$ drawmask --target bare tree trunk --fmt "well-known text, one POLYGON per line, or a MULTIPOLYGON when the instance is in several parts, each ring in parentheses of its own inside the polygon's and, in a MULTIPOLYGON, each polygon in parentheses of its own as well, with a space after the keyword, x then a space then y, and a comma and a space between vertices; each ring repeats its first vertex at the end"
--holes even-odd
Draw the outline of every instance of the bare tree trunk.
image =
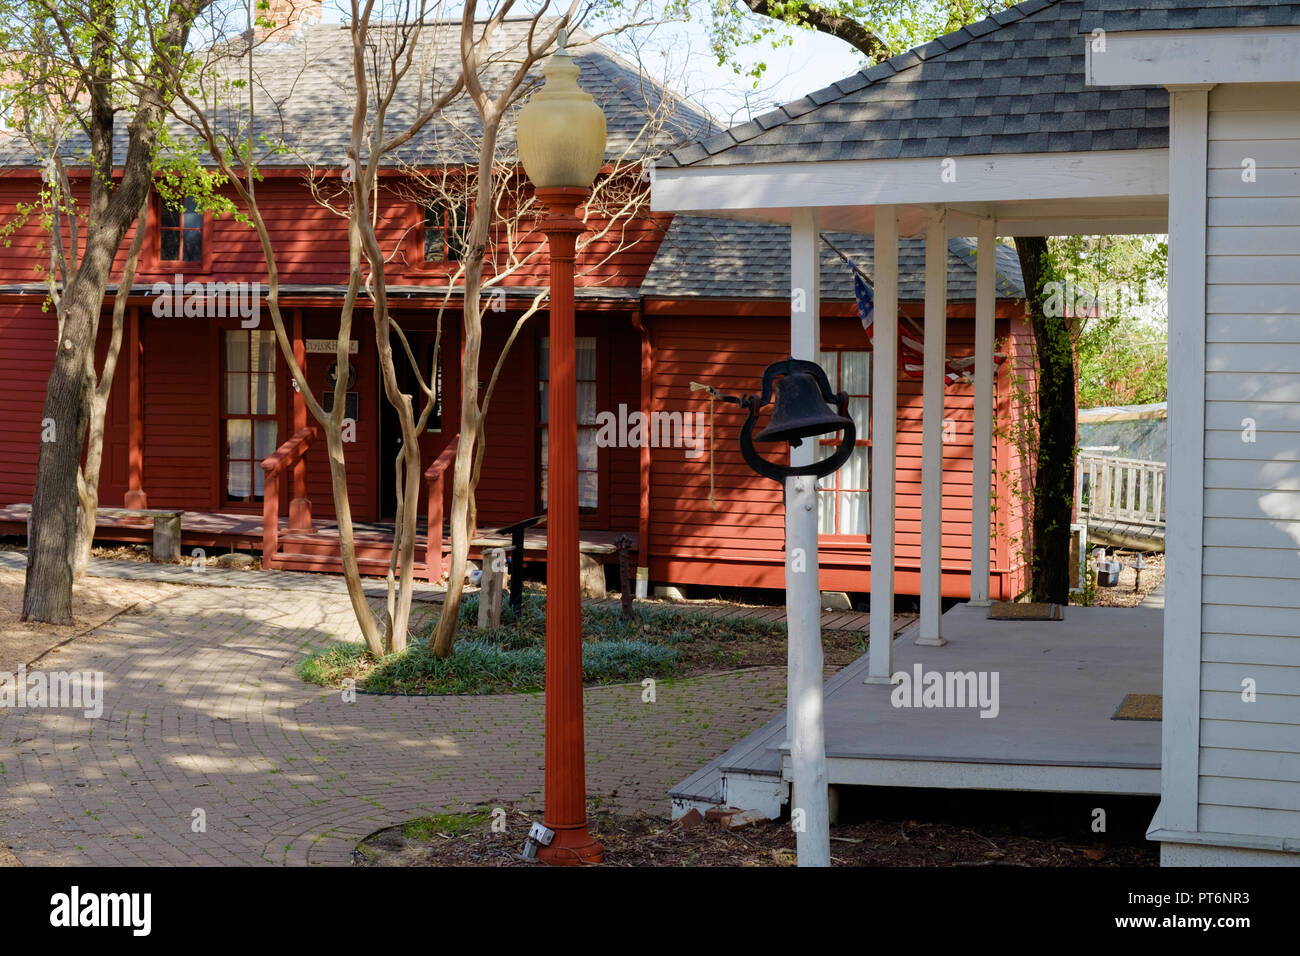
POLYGON ((368 650, 375 656, 384 656, 385 645, 364 592, 355 550, 355 537, 350 506, 341 430, 325 423, 326 440, 340 546, 340 553, 348 596, 368 650))

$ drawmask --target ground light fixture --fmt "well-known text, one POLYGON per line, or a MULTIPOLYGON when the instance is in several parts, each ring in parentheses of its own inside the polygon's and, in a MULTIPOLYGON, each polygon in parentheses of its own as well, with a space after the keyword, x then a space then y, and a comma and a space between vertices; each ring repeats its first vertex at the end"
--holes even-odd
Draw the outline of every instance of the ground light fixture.
POLYGON ((516 128, 520 159, 538 200, 549 211, 540 225, 547 237, 551 270, 548 431, 544 828, 553 836, 544 841, 530 835, 530 848, 539 860, 554 865, 576 865, 603 861, 603 847, 588 832, 586 811, 578 519, 577 393, 574 306, 574 267, 576 239, 586 227, 577 210, 586 200, 605 157, 606 123, 601 109, 578 85, 579 67, 566 51, 566 33, 560 31, 558 49, 542 66, 546 84, 522 107, 516 128))
POLYGON ((817 481, 839 469, 851 455, 856 437, 855 423, 848 415, 848 394, 833 393, 825 371, 815 362, 790 358, 772 364, 764 371, 760 396, 724 396, 711 389, 716 398, 736 404, 749 412, 740 433, 741 450, 747 464, 760 475, 783 484, 786 528, 786 588, 788 647, 788 728, 792 767, 791 822, 795 830, 799 866, 830 866, 828 792, 824 738, 823 665, 817 547, 817 481), (797 466, 776 463, 760 455, 753 443, 782 442, 797 448, 804 440, 842 432, 837 449, 824 459, 797 466), (770 403, 774 406, 767 427, 755 436, 754 431, 761 410, 770 403))

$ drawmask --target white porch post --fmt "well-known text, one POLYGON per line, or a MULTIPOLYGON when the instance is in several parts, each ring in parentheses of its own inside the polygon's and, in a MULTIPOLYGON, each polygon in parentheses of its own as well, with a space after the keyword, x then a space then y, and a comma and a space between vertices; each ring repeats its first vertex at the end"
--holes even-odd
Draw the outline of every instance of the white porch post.
POLYGON ((871 564, 868 683, 889 683, 893 671, 893 643, 892 622, 894 605, 897 376, 898 272, 898 248, 899 232, 897 206, 889 205, 876 208, 874 238, 875 290, 872 377, 871 520, 871 564))
POLYGON ((923 372, 921 580, 919 635, 916 644, 940 646, 947 642, 941 635, 942 527, 942 502, 945 377, 947 267, 946 210, 940 206, 925 230, 925 308, 923 372))
POLYGON ((970 605, 989 606, 990 554, 990 510, 992 475, 991 451, 993 411, 993 349, 995 320, 996 224, 993 219, 982 219, 977 226, 976 339, 974 385, 974 431, 972 495, 972 537, 970 605))
MULTIPOLYGON (((820 344, 819 316, 820 306, 819 234, 816 209, 793 209, 792 214, 791 245, 791 357, 811 361, 817 361, 820 344)), ((804 442, 800 447, 791 449, 791 464, 798 465, 812 463, 816 450, 813 442, 804 442)))
POLYGON ((1170 87, 1169 268, 1168 435, 1166 509, 1168 562, 1163 630, 1163 699, 1160 824, 1163 829, 1195 832, 1198 828, 1201 689, 1205 445, 1207 188, 1209 87, 1170 87))
MULTIPOLYGON (((788 642, 788 694, 787 727, 793 778, 791 814, 802 814, 803 826, 796 830, 797 857, 799 866, 829 866, 829 815, 823 715, 823 659, 820 630, 821 608, 817 551, 818 533, 817 481, 810 476, 786 478, 785 490, 786 522, 786 586, 788 642)), ((819 239, 815 209, 794 209, 792 215, 791 242, 791 357, 816 362, 820 340, 819 239)), ((816 454, 816 442, 807 441, 790 451, 791 465, 811 464, 816 454)))

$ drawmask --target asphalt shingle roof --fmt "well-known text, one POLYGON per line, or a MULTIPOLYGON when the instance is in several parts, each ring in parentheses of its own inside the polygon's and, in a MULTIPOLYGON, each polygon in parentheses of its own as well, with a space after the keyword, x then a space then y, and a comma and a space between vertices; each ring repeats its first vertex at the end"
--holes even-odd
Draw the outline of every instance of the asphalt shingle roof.
POLYGON ((1102 29, 1113 32, 1159 30, 1300 26, 1300 3, 1274 2, 1267 0, 1203 0, 1197 4, 1177 0, 1141 0, 1138 10, 1133 0, 1085 0, 1079 29, 1084 32, 1102 29))
MULTIPOLYGON (((291 148, 289 154, 266 153, 259 161, 263 166, 342 165, 350 133, 355 92, 350 32, 344 24, 306 24, 290 42, 261 42, 253 54, 260 131, 291 148)), ((607 123, 607 158, 634 162, 674 144, 692 141, 717 129, 710 115, 651 79, 581 30, 571 32, 569 51, 581 69, 579 82, 603 109, 607 123)), ((428 26, 422 33, 412 66, 393 100, 386 125, 389 136, 403 128, 459 75, 460 22, 428 26)), ((478 115, 463 93, 399 153, 401 161, 417 164, 477 163, 478 115)), ((481 77, 487 92, 498 91, 517 66, 526 43, 530 19, 505 20, 494 35, 481 77)), ((30 147, 21 136, 0 135, 0 165, 31 165, 30 147)), ((498 145, 504 155, 514 154, 515 117, 511 113, 500 126, 498 145)), ((248 69, 246 60, 217 59, 216 52, 209 51, 217 76, 248 69)), ((376 26, 371 32, 381 66, 393 27, 376 26)), ((233 129, 237 116, 218 109, 211 118, 218 129, 233 129)), ((116 154, 126 154, 126 121, 118 122, 116 154)), ((85 139, 68 141, 66 153, 74 157, 86 155, 85 139)), ((217 50, 247 49, 247 34, 217 50)), ((543 79, 539 63, 530 74, 528 84, 540 85, 543 79)), ((190 132, 179 123, 172 123, 181 136, 190 132)))
MULTIPOLYGON (((641 287, 642 296, 668 298, 787 298, 790 293, 790 230, 786 226, 715 218, 679 215, 675 216, 641 287)), ((949 301, 973 301, 975 296, 975 271, 974 244, 965 238, 949 239, 948 292, 949 301)), ((899 250, 899 297, 908 302, 924 298, 924 241, 919 239, 902 239, 899 250)), ((853 300, 852 271, 824 242, 820 251, 821 298, 828 301, 853 300)), ((870 235, 825 233, 826 237, 875 283, 874 242, 870 235)), ((1022 298, 1023 286, 1018 256, 1013 248, 998 245, 996 289, 999 297, 1022 298)))
POLYGON ((1084 0, 1028 0, 989 18, 874 66, 747 123, 669 153, 658 165, 665 167, 942 157, 1013 153, 1158 148, 1168 146, 1168 94, 1162 87, 1099 89, 1084 85, 1084 38, 1079 35, 1084 0))

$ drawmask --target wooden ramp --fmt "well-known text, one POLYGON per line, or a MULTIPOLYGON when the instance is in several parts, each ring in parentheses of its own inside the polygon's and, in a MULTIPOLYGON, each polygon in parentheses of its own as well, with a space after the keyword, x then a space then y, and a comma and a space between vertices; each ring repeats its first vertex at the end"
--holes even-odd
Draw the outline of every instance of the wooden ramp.
MULTIPOLYGON (((865 684, 868 663, 865 655, 832 677, 825 686, 825 726, 828 779, 832 785, 989 789, 1154 795, 1160 793, 1160 722, 1111 719, 1127 693, 1161 693, 1162 612, 1159 608, 1067 608, 1063 622, 989 621, 986 609, 962 604, 944 614, 945 647, 917 647, 912 628, 895 640, 895 671, 998 674, 997 716, 981 717, 979 707, 894 707, 892 684, 865 684)), ((718 803, 776 812, 787 801, 791 770, 783 714, 674 787, 669 793, 674 817, 693 807, 718 803)))

